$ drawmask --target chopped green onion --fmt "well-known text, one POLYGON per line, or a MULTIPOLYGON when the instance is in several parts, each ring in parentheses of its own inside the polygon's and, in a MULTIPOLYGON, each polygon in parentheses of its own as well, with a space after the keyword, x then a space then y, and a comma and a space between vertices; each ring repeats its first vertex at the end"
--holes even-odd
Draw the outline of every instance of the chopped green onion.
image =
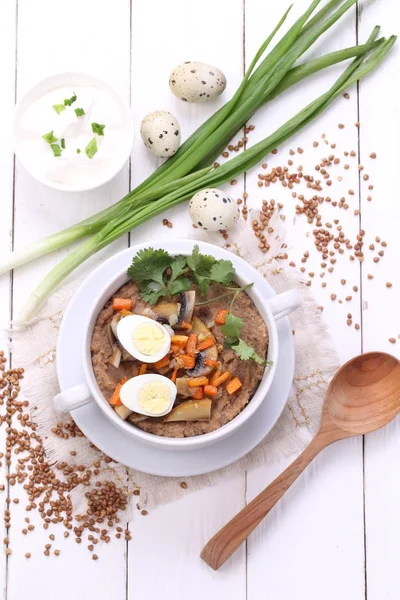
POLYGON ((92 130, 95 134, 102 136, 104 135, 104 131, 105 125, 103 124, 99 124, 94 122, 91 124, 92 130))
POLYGON ((85 152, 90 159, 92 159, 97 152, 98 150, 97 142, 96 138, 93 138, 87 145, 85 149, 85 152))
POLYGON ((59 114, 65 110, 65 106, 62 104, 55 104, 54 106, 53 104, 53 109, 59 114))
POLYGON ((47 143, 51 144, 57 141, 57 139, 54 135, 54 131, 52 129, 52 131, 46 134, 42 135, 42 137, 47 143))
POLYGON ((77 96, 76 96, 75 92, 74 92, 72 97, 68 99, 64 99, 64 105, 66 106, 70 106, 77 100, 77 96))
POLYGON ((82 108, 76 108, 75 111, 77 117, 80 117, 84 115, 85 113, 84 109, 82 108))
POLYGON ((79 154, 81 153, 81 151, 78 147, 78 149, 76 149, 76 153, 79 154))
POLYGON ((53 151, 54 157, 60 157, 62 153, 62 151, 60 147, 60 145, 56 144, 51 144, 51 147, 53 151))
POLYGON ((65 138, 62 138, 61 141, 61 148, 64 149, 65 149, 65 138))

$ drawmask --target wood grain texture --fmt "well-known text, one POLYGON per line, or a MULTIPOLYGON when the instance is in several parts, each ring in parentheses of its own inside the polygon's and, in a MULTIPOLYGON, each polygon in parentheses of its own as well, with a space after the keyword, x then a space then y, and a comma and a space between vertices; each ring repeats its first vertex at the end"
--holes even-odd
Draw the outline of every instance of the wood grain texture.
POLYGON ((393 420, 400 410, 400 362, 394 357, 385 353, 374 352, 355 357, 342 366, 333 378, 328 387, 323 410, 321 424, 317 434, 301 454, 266 488, 260 493, 210 540, 201 552, 201 558, 215 570, 219 569, 224 563, 241 545, 281 498, 320 451, 332 443, 354 435, 363 435, 379 429, 393 420))

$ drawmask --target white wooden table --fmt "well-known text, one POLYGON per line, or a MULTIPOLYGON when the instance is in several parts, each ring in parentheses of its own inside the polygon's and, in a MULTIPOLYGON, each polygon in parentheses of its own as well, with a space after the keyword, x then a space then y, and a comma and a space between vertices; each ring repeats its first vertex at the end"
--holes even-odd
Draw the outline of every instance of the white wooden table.
MULTIPOLYGON (((217 65, 226 73, 229 85, 225 97, 234 91, 250 58, 288 4, 269 0, 203 0, 197 4, 183 0, 68 0, 3 0, 0 4, 0 166, 1 195, 0 252, 5 252, 76 222, 119 199, 158 165, 143 147, 139 134, 140 119, 149 111, 166 108, 178 116, 185 137, 219 105, 185 105, 173 97, 168 88, 168 75, 173 66, 186 60, 198 60, 217 65), (13 160, 12 121, 15 100, 43 76, 67 70, 83 70, 109 81, 132 106, 137 133, 131 163, 111 184, 91 193, 69 195, 49 190, 30 178, 13 160)), ((285 459, 151 512, 148 516, 134 515, 130 547, 118 539, 101 549, 101 560, 94 563, 86 549, 69 540, 59 540, 61 557, 45 557, 42 550, 48 536, 40 527, 26 539, 22 534, 25 504, 11 504, 12 526, 9 532, 13 554, 8 558, 0 551, 0 592, 6 600, 84 598, 88 600, 157 599, 306 600, 394 600, 399 598, 400 536, 400 441, 399 420, 365 439, 351 439, 331 447, 319 457, 242 548, 218 573, 214 573, 198 557, 204 542, 262 488, 287 464, 285 459), (29 561, 23 555, 29 550, 33 556, 29 561)), ((398 53, 397 49, 377 73, 350 91, 350 101, 341 99, 313 125, 285 147, 308 146, 324 132, 344 148, 357 150, 375 186, 372 194, 354 169, 342 184, 355 190, 352 207, 360 208, 360 223, 350 209, 340 217, 344 227, 354 235, 361 223, 369 239, 378 235, 388 243, 386 255, 377 269, 368 253, 363 265, 343 259, 324 290, 317 281, 313 288, 323 306, 342 360, 363 351, 382 350, 398 354, 400 345, 391 345, 387 339, 400 333, 398 313, 400 278, 398 264, 400 211, 396 187, 400 104, 398 53), (341 277, 360 288, 350 304, 354 322, 362 324, 359 332, 345 324, 348 307, 328 300, 333 287, 339 290, 341 277), (378 153, 375 161, 368 159, 370 152, 378 153), (339 133, 337 123, 346 124, 339 133), (385 281, 394 283, 389 291, 385 281)), ((378 0, 363 10, 353 10, 317 48, 321 53, 366 39, 376 22, 382 25, 385 33, 396 33, 400 12, 396 0, 378 0)), ((67 251, 61 251, 0 279, 2 327, 24 302, 28 292, 67 251)), ((284 102, 277 100, 251 120, 256 126, 252 140, 263 137, 330 82, 340 69, 335 69, 288 93, 284 102)), ((131 234, 130 242, 150 240, 162 236, 190 236, 189 219, 181 206, 168 216, 175 226, 171 231, 161 225, 162 217, 131 234)), ((88 262, 79 272, 84 273, 129 242, 127 235, 88 262)), ((299 222, 292 256, 300 257, 307 243, 304 226, 299 222)), ((251 174, 246 178, 250 201, 260 202, 263 196, 251 174)), ((311 151, 304 154, 303 169, 311 168, 315 160, 311 151)), ((303 10, 309 0, 295 0, 295 11, 303 10)), ((4 428, 0 430, 0 444, 4 445, 4 428)), ((244 191, 242 179, 234 191, 244 191)), ((4 465, 0 471, 0 483, 5 477, 4 465)), ((5 494, 0 494, 0 505, 3 510, 5 494)), ((279 189, 273 191, 279 202, 279 189)))

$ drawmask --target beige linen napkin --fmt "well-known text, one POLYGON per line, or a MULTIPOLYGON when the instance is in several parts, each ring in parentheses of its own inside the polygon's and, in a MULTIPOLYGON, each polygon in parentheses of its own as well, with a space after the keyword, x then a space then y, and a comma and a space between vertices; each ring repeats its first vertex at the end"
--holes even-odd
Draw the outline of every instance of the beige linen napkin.
MULTIPOLYGON (((303 296, 303 306, 290 316, 294 335, 296 357, 295 378, 287 404, 275 427, 253 451, 230 466, 205 475, 186 478, 187 490, 181 487, 181 479, 159 477, 142 473, 115 463, 103 463, 98 479, 114 479, 116 483, 124 483, 128 494, 140 487, 140 504, 142 508, 172 501, 186 493, 216 483, 222 479, 276 459, 280 456, 295 456, 301 452, 317 430, 323 400, 327 383, 340 364, 326 328, 309 288, 305 286, 300 274, 290 267, 283 267, 280 258, 284 244, 281 223, 277 217, 272 225, 275 232, 270 251, 265 255, 259 250, 257 241, 251 229, 251 221, 254 216, 250 214, 247 222, 242 221, 238 224, 225 242, 220 234, 210 235, 197 229, 195 237, 226 247, 241 256, 256 268, 278 293, 293 288, 298 288, 303 296)), ((59 390, 56 374, 56 344, 58 331, 64 311, 79 283, 75 281, 62 288, 52 296, 37 318, 27 324, 14 323, 12 334, 13 365, 26 368, 24 394, 31 403, 34 419, 42 436, 49 460, 71 462, 71 451, 76 451, 81 464, 89 466, 100 459, 98 451, 83 437, 63 439, 51 431, 60 422, 66 423, 71 419, 68 414, 60 415, 54 411, 52 399, 59 390)), ((72 494, 75 510, 79 511, 83 509, 85 488, 78 486, 72 494)))

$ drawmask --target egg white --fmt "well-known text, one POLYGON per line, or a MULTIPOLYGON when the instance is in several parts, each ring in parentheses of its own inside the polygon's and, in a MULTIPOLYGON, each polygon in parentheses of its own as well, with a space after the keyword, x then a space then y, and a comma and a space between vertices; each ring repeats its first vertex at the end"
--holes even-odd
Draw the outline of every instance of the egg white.
POLYGON ((177 393, 176 385, 167 377, 156 374, 150 373, 131 378, 123 385, 120 391, 120 398, 123 405, 135 412, 147 416, 157 417, 166 415, 171 411, 175 401, 177 393), (170 400, 168 408, 161 413, 157 413, 157 414, 146 412, 140 404, 139 399, 139 391, 143 386, 156 381, 164 382, 168 387, 170 391, 170 400))
POLYGON ((154 363, 161 359, 169 352, 171 344, 171 338, 168 332, 163 325, 147 317, 139 315, 130 315, 119 320, 117 327, 117 336, 120 343, 128 353, 138 360, 147 363, 154 363), (135 347, 133 339, 134 333, 138 326, 150 322, 161 330, 164 336, 164 340, 162 348, 156 353, 152 355, 143 354, 135 347))

